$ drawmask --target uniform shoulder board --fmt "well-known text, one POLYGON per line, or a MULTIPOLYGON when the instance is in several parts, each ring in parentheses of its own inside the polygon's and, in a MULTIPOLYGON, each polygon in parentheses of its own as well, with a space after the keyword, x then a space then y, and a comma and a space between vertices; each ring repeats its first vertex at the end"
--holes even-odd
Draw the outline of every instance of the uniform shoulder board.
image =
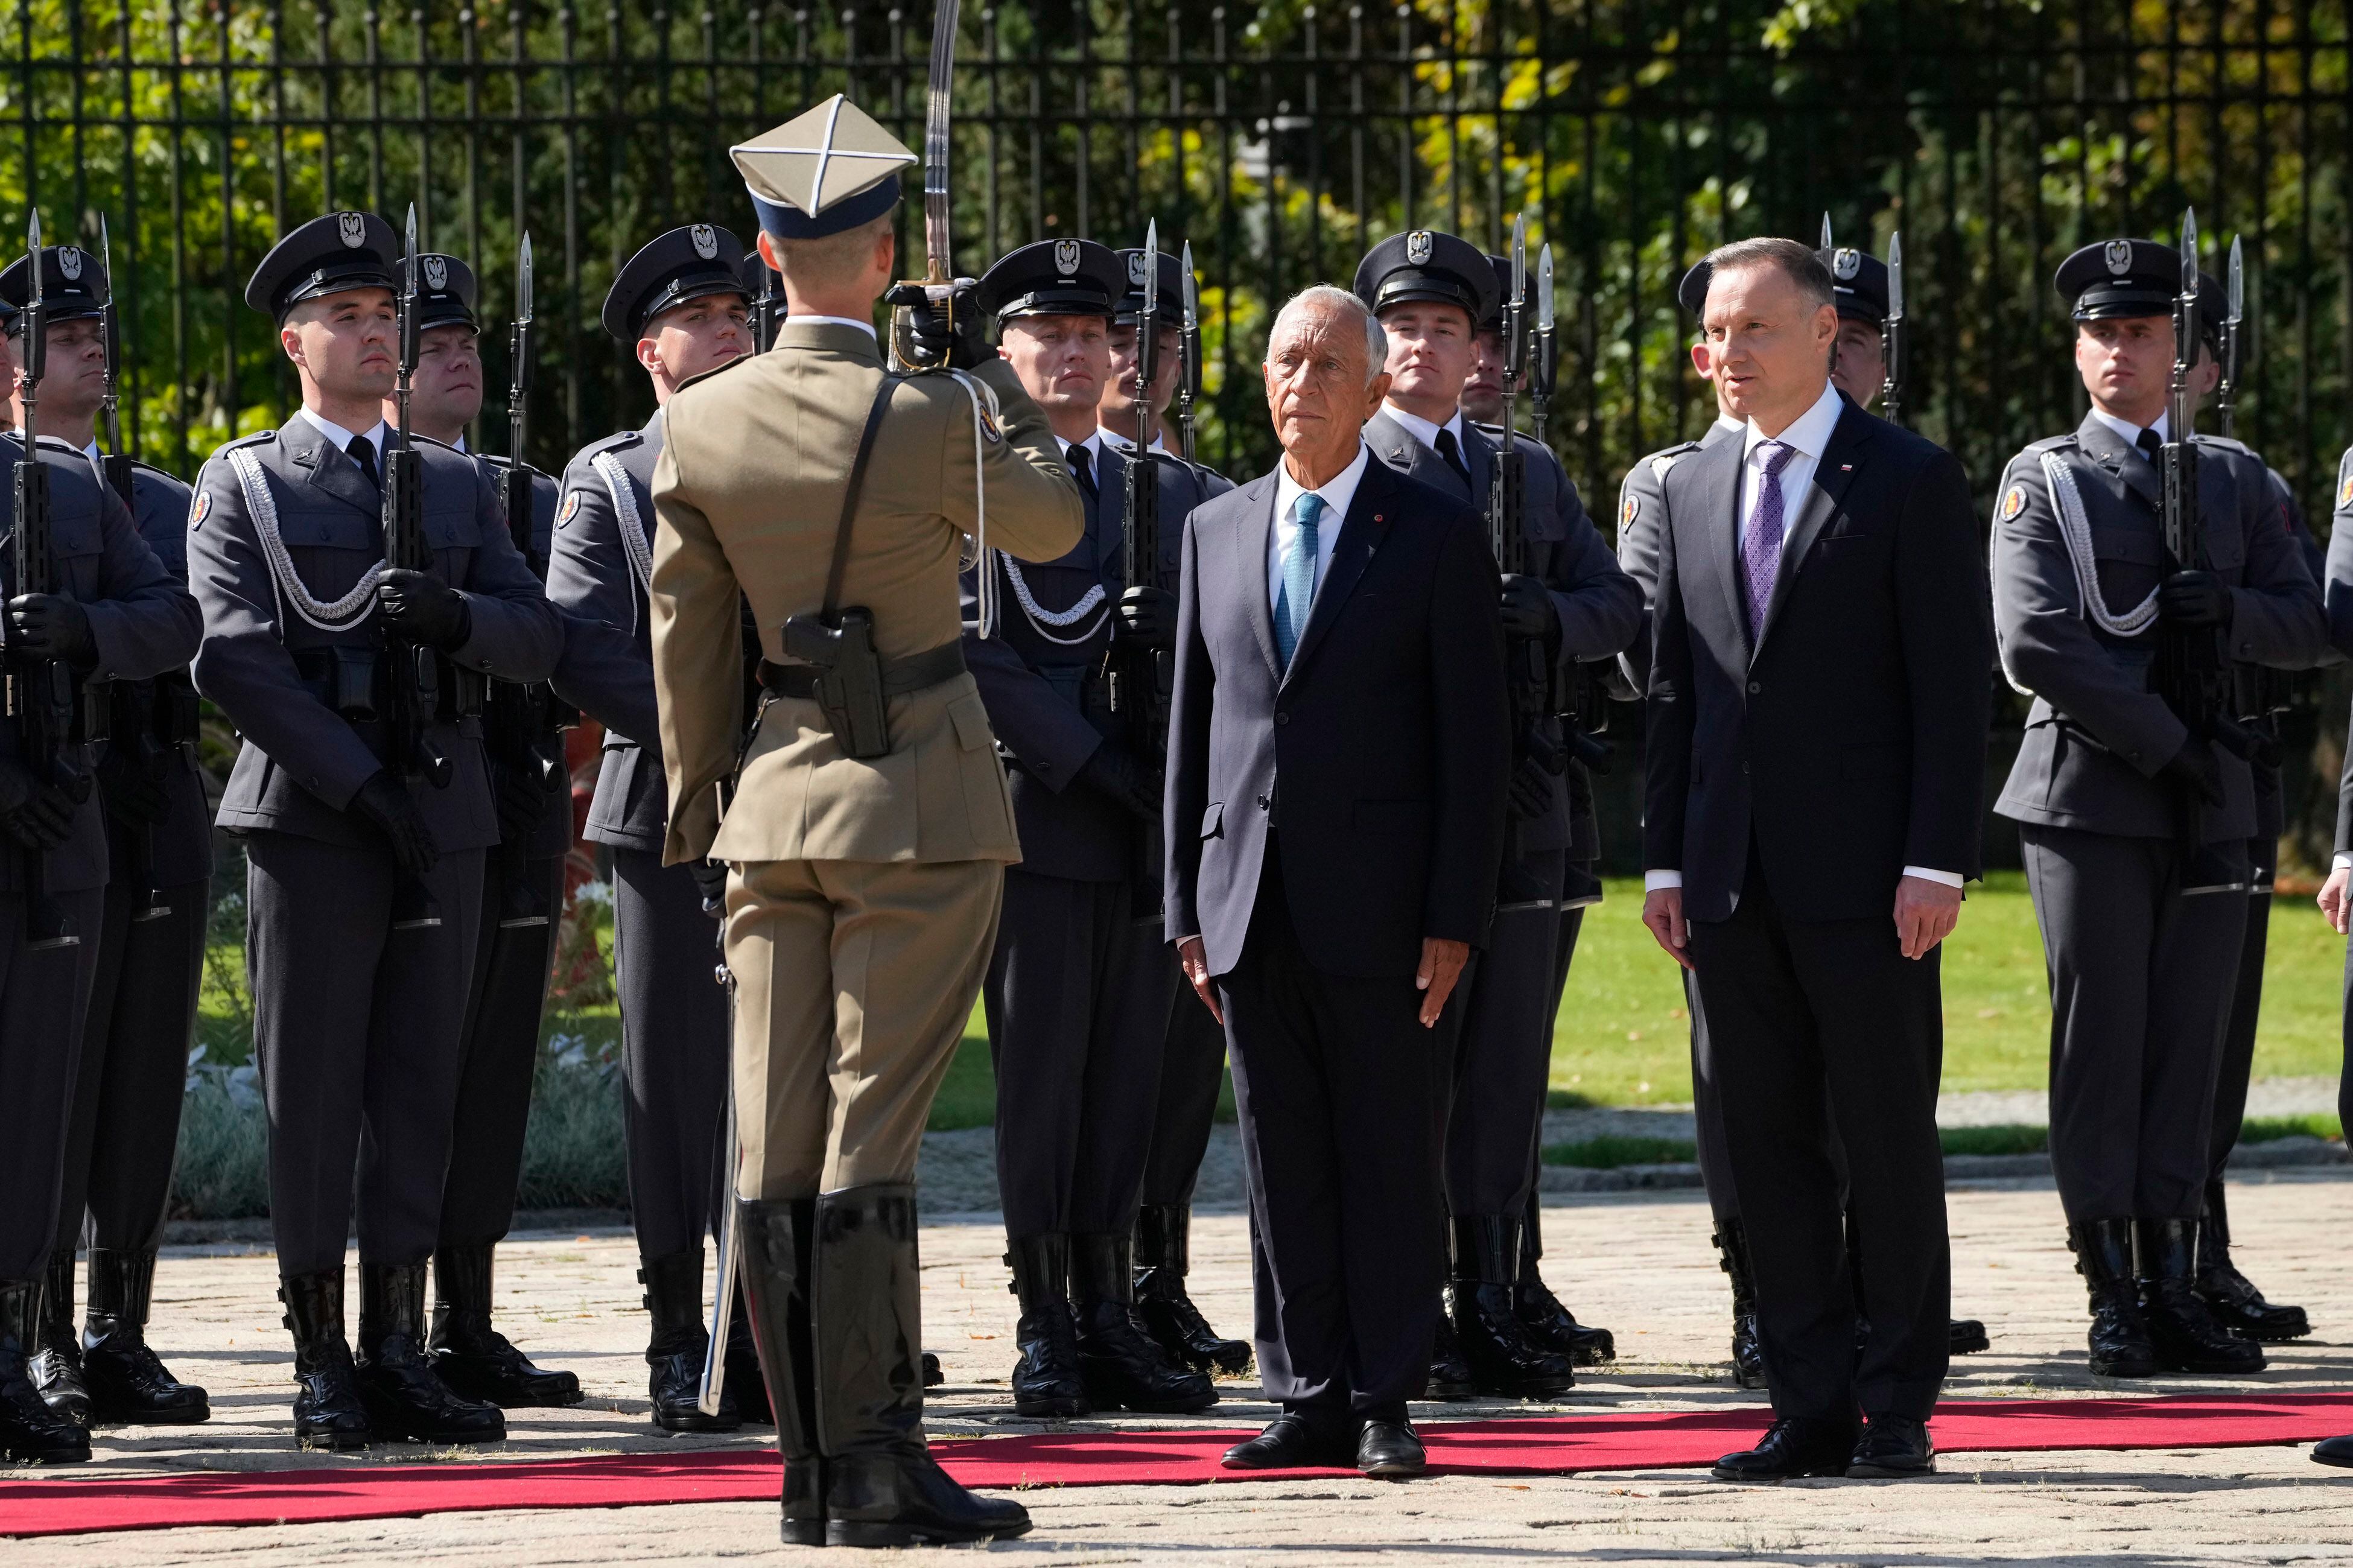
POLYGON ((132 458, 132 466, 135 472, 150 474, 174 483, 185 483, 178 476, 166 469, 141 459, 132 458))
POLYGON ((279 432, 273 428, 227 441, 217 447, 213 455, 217 457, 236 448, 266 445, 273 443, 278 439, 279 432))
POLYGON ((711 369, 697 374, 680 384, 678 390, 681 391, 727 373, 751 362, 758 356, 746 353, 738 355, 711 369))
POLYGON ((2031 443, 2021 449, 2013 462, 2031 457, 2039 458, 2042 453, 2077 446, 2081 443, 2076 433, 2069 432, 2063 435, 2048 438, 2031 443))
POLYGON ((641 431, 632 428, 618 431, 586 444, 575 455, 575 461, 604 452, 622 450, 640 443, 643 439, 641 431))
POLYGON ((2252 448, 2235 438, 2216 435, 2199 433, 2192 437, 2193 441, 2200 446, 2208 446, 2245 455, 2253 456, 2252 448))
POLYGON ((1651 468, 1656 479, 1663 481, 1672 468, 1685 457, 1700 448, 1697 441, 1688 441, 1661 450, 1643 459, 1651 468))
MULTIPOLYGON (((412 430, 407 437, 411 444, 421 447, 435 448, 470 458, 479 455, 460 452, 455 446, 412 430)), ((387 446, 391 437, 387 432, 387 446)))
POLYGON ((85 450, 58 437, 44 435, 38 437, 38 445, 44 449, 77 457, 86 457, 85 450))

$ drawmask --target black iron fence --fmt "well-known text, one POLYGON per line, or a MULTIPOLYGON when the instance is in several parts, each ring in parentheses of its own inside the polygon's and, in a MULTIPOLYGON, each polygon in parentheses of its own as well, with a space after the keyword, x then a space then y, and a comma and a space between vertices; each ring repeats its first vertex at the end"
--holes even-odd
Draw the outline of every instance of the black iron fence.
MULTIPOLYGON (((2081 405, 2051 270, 2072 247, 2125 232, 2169 237, 2187 202, 2219 242, 2246 236, 2253 357, 2241 428, 2323 513, 2353 383, 2353 224, 2346 186, 2349 89, 2345 6, 2306 0, 1426 0, 1380 6, 1035 0, 965 10, 956 98, 957 261, 969 272, 1017 242, 1070 233, 1132 245, 1154 216, 1165 239, 1191 238, 1204 277, 1209 389, 1205 455, 1245 469, 1270 449, 1254 372, 1271 305, 1309 280, 1348 278, 1366 245, 1404 226, 1446 226, 1494 247, 1518 210, 1556 253, 1565 349, 1552 434, 1587 491, 1607 496, 1634 457, 1704 423, 1671 287, 1687 262, 1721 239, 1767 231, 1812 237, 1826 211, 1841 239, 1879 247, 1900 226, 1910 268, 1916 419, 1989 488, 2010 450, 2073 422, 2081 405)), ((544 351, 540 462, 643 414, 650 398, 628 351, 596 332, 595 310, 617 265, 654 231, 680 221, 752 222, 726 147, 839 89, 918 144, 930 12, 860 1, 837 10, 723 0, 582 6, 535 0, 373 5, 322 0, 16 0, 0 33, 0 182, 7 224, 37 204, 50 229, 92 239, 108 215, 125 309, 129 394, 142 452, 185 470, 225 436, 280 420, 293 390, 269 327, 238 303, 243 279, 279 232, 330 206, 417 207, 430 242, 476 259, 492 320, 507 309, 512 245, 527 226, 538 249, 544 351)))

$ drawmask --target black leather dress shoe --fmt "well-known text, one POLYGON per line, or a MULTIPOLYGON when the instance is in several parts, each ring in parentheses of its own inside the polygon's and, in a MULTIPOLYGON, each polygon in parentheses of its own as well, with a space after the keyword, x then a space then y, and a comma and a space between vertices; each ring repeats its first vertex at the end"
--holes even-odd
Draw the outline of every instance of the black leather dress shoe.
POLYGON ((1871 1417, 1853 1450, 1845 1474, 1851 1479, 1902 1479, 1935 1473, 1935 1449, 1925 1421, 1891 1415, 1871 1417))
POLYGON ((1356 1453, 1356 1467, 1369 1479, 1406 1479, 1424 1473, 1427 1463, 1424 1445, 1405 1422, 1366 1421, 1358 1437, 1356 1453))
POLYGON ((1793 1416, 1777 1419, 1755 1448, 1725 1455, 1715 1462, 1712 1472, 1716 1479, 1765 1484, 1808 1477, 1842 1477, 1849 1472, 1858 1435, 1852 1424, 1823 1419, 1793 1416))
POLYGON ((1948 1319, 1948 1353, 1954 1355, 1977 1353, 1989 1348, 1989 1337, 1981 1321, 1968 1319, 1948 1319))
POLYGON ((2321 1440, 2314 1446, 2308 1457, 2315 1462, 2338 1468, 2353 1468, 2353 1436, 2340 1436, 2321 1440))
POLYGON ((1282 1469, 1344 1467, 1354 1463, 1354 1450, 1345 1435, 1322 1429, 1303 1416, 1287 1412, 1276 1417, 1257 1436, 1229 1448, 1220 1458, 1223 1468, 1241 1469, 1282 1469))

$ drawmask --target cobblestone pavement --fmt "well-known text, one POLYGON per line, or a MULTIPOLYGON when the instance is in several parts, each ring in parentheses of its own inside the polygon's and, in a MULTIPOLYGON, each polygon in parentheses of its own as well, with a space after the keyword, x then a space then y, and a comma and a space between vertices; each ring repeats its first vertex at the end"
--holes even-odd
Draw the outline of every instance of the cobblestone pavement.
MULTIPOLYGON (((990 1549, 997 1557, 1061 1563, 1514 1562, 1866 1563, 2247 1563, 2353 1559, 2353 1477, 2311 1465, 2297 1447, 1947 1456, 1935 1480, 1903 1483, 1827 1481, 1755 1489, 1716 1485, 1697 1471, 1620 1472, 1582 1477, 1035 1489, 1023 1496, 1039 1522, 1031 1536, 990 1549)), ((574 1411, 513 1413, 504 1447, 438 1456, 397 1446, 359 1460, 297 1455, 289 1439, 290 1363, 266 1252, 232 1247, 174 1248, 159 1271, 153 1340, 176 1369, 210 1385, 216 1419, 200 1429, 101 1431, 92 1466, 14 1475, 93 1481, 174 1471, 659 1451, 760 1440, 664 1437, 645 1420, 642 1314, 626 1233, 522 1236, 501 1250, 501 1326, 544 1362, 576 1369, 592 1397, 574 1411)), ((2247 1388, 2318 1390, 2353 1385, 2353 1274, 2340 1256, 2353 1220, 2353 1181, 2338 1174, 2282 1173, 2233 1190, 2242 1263, 2274 1297, 2310 1306, 2319 1333, 2275 1352, 2263 1378, 2104 1385, 2085 1370, 2082 1300, 2049 1184, 1978 1187, 1952 1194, 1957 1311, 1986 1319, 1994 1348, 1955 1363, 1953 1396, 2056 1396, 2247 1388)), ((696 1562, 778 1556, 771 1504, 463 1514, 298 1527, 179 1530, 0 1544, 0 1562, 69 1563, 437 1562, 538 1564, 696 1562)), ((1581 1377, 1560 1412, 1762 1405, 1725 1381, 1726 1294, 1707 1241, 1708 1214, 1695 1193, 1587 1195, 1548 1208, 1546 1275, 1581 1318, 1616 1330, 1621 1361, 1581 1377)), ((994 1215, 935 1215, 923 1228, 926 1336, 948 1371, 929 1423, 940 1436, 1035 1429, 1011 1414, 1006 1389, 1014 1315, 994 1215)), ((1230 1213, 1196 1218, 1194 1293, 1215 1322, 1239 1332, 1250 1321, 1242 1220, 1230 1213)), ((1227 1383, 1215 1426, 1255 1426, 1270 1411, 1248 1380, 1227 1383)), ((1530 1405, 1419 1406, 1419 1420, 1530 1412, 1530 1405)))

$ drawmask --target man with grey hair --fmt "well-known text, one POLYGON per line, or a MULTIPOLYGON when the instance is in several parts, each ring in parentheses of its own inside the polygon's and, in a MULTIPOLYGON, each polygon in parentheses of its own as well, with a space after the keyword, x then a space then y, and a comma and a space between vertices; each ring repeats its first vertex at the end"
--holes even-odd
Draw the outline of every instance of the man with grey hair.
POLYGON ((1293 299, 1275 319, 1263 369, 1269 410, 1284 455, 1276 469, 1193 510, 1185 526, 1166 809, 1166 926, 1188 981, 1226 1029, 1249 1178, 1261 1384, 1283 1414, 1225 1458, 1234 1468, 1353 1463, 1369 1476, 1417 1475, 1424 1458, 1405 1415, 1427 1376, 1441 1268, 1440 1106, 1461 1008, 1447 1004, 1493 918, 1509 746, 1498 582, 1472 509, 1373 461, 1362 430, 1388 392, 1385 333, 1357 299, 1320 287, 1293 299))

